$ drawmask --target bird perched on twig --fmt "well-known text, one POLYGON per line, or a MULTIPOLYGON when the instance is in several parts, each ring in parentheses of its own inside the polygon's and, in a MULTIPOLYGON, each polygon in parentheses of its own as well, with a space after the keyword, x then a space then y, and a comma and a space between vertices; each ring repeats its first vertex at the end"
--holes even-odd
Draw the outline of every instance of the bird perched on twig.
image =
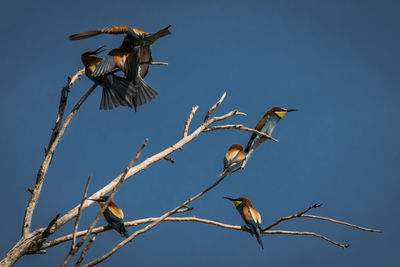
POLYGON ((242 197, 233 199, 234 198, 227 197, 223 197, 228 200, 232 201, 235 207, 241 216, 244 221, 246 225, 244 226, 253 234, 254 234, 258 242, 262 249, 264 249, 262 240, 261 235, 262 230, 260 225, 261 223, 261 217, 258 211, 256 211, 249 199, 245 198, 242 197))
POLYGON ((102 62, 93 73, 93 76, 99 76, 119 70, 123 71, 127 79, 135 84, 137 83, 138 74, 144 79, 149 70, 149 66, 153 61, 151 50, 151 45, 158 39, 172 33, 169 31, 170 25, 154 33, 148 33, 141 30, 124 25, 120 26, 115 26, 87 32, 76 34, 69 36, 69 40, 79 40, 92 37, 101 34, 126 34, 124 39, 120 47, 110 51, 108 55, 104 58, 102 62))
MULTIPOLYGON (((126 238, 130 236, 129 235, 124 225, 124 224, 123 220, 124 216, 122 209, 119 208, 113 200, 111 200, 108 206, 103 213, 104 218, 105 218, 109 225, 111 227, 121 234, 121 236, 126 238)), ((95 201, 101 206, 99 207, 103 207, 105 202, 108 200, 109 196, 102 196, 98 199, 87 199, 90 200, 95 201)))
POLYGON ((138 77, 138 82, 135 86, 126 79, 113 74, 107 74, 97 77, 93 76, 93 72, 102 61, 97 55, 104 51, 101 47, 93 51, 89 51, 82 54, 81 57, 82 62, 85 67, 85 72, 86 76, 99 85, 103 87, 102 100, 101 98, 100 109, 111 109, 120 105, 123 106, 134 107, 136 112, 136 107, 144 104, 155 98, 158 93, 153 89, 140 77, 138 77))
MULTIPOLYGON (((268 110, 258 122, 255 129, 261 132, 265 133, 270 136, 272 133, 275 127, 282 118, 289 112, 297 111, 297 109, 287 109, 280 107, 273 107, 269 110, 268 110)), ((254 151, 257 148, 264 142, 268 139, 267 138, 258 134, 253 133, 250 138, 246 147, 244 151, 246 154, 246 159, 243 163, 242 166, 246 164, 251 155, 254 151)))
POLYGON ((244 153, 242 145, 238 144, 235 144, 231 145, 224 158, 224 168, 223 172, 217 177, 221 178, 231 174, 233 171, 237 170, 245 159, 246 158, 246 154, 244 153))

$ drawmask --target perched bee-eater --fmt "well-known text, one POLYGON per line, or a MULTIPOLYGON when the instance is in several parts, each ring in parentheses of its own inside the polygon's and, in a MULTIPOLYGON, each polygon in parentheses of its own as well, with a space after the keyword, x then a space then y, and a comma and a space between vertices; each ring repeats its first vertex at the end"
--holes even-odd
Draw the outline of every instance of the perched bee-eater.
MULTIPOLYGON (((266 133, 267 135, 271 135, 274 129, 277 124, 288 112, 297 111, 297 109, 287 109, 279 107, 273 107, 265 113, 261 119, 258 122, 255 128, 258 131, 266 133)), ((250 138, 248 143, 244 151, 246 154, 246 162, 257 147, 258 148, 261 144, 267 140, 267 138, 257 134, 253 133, 250 138)))
POLYGON ((126 34, 122 44, 119 48, 111 50, 110 52, 94 72, 92 76, 98 76, 113 72, 118 69, 123 71, 127 79, 131 81, 135 84, 137 83, 137 78, 138 71, 142 78, 145 78, 149 70, 149 66, 153 61, 151 53, 151 45, 158 39, 172 33, 169 31, 170 25, 154 33, 149 33, 124 25, 119 26, 115 26, 87 32, 72 35, 68 38, 71 40, 78 40, 96 36, 103 33, 110 34, 126 34))
POLYGON ((247 199, 242 197, 234 199, 229 197, 223 197, 228 200, 232 201, 235 207, 240 214, 246 225, 245 226, 250 232, 256 236, 258 242, 262 249, 264 249, 262 240, 261 236, 261 232, 262 230, 260 225, 261 223, 261 218, 260 213, 256 211, 251 202, 247 199))
POLYGON ((221 178, 231 174, 234 170, 238 169, 246 157, 246 154, 244 153, 242 145, 238 144, 233 144, 229 149, 225 155, 224 160, 224 168, 223 172, 217 177, 221 178))
MULTIPOLYGON (((124 228, 124 224, 123 220, 124 216, 122 209, 119 208, 113 200, 111 200, 108 207, 107 207, 103 213, 104 218, 105 218, 109 225, 111 227, 117 231, 121 234, 121 236, 126 238, 130 236, 129 235, 125 227, 124 228)), ((99 207, 103 207, 105 202, 108 200, 109 196, 102 196, 98 199, 88 199, 91 200, 96 201, 101 206, 99 207)))
POLYGON ((138 82, 135 86, 126 79, 113 74, 109 74, 96 77, 93 76, 93 72, 102 60, 102 59, 97 56, 104 50, 100 50, 104 47, 101 47, 93 51, 86 52, 81 55, 82 62, 85 67, 85 72, 86 76, 99 85, 103 87, 102 100, 101 98, 100 109, 111 109, 120 105, 130 107, 134 107, 136 112, 136 107, 144 104, 155 98, 158 93, 147 84, 142 78, 138 77, 138 82))

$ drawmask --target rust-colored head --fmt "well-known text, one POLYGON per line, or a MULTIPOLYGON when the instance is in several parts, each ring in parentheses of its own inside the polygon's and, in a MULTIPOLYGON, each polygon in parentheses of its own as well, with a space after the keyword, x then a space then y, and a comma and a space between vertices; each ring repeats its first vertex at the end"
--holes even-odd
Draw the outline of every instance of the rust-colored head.
POLYGON ((251 207, 254 208, 250 200, 248 199, 243 197, 237 198, 224 197, 224 198, 229 200, 232 201, 235 206, 236 207, 240 205, 241 204, 243 204, 243 206, 251 207))
MULTIPOLYGON (((101 196, 97 199, 89 199, 91 198, 87 199, 90 200, 98 202, 100 205, 105 203, 109 198, 109 196, 105 195, 103 196, 101 196)), ((112 200, 111 199, 109 206, 117 206, 115 202, 112 200)))
POLYGON ((297 111, 297 109, 288 109, 280 107, 273 107, 267 111, 264 115, 265 116, 263 117, 272 115, 274 114, 278 116, 279 118, 283 118, 288 112, 297 111))
POLYGON ((243 150, 243 149, 242 145, 238 144, 232 144, 229 149, 230 150, 243 150))
POLYGON ((102 46, 97 49, 93 51, 88 51, 82 54, 81 56, 81 60, 84 65, 84 66, 88 66, 93 60, 94 59, 98 60, 97 59, 98 54, 106 50, 102 48, 106 47, 104 46, 102 46))

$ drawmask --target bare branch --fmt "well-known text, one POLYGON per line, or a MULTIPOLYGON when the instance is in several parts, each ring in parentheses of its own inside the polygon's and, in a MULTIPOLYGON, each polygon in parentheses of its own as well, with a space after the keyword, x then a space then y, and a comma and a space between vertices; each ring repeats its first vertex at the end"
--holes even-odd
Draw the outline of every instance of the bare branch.
POLYGON ((296 214, 291 215, 289 216, 283 217, 279 219, 273 223, 266 227, 261 230, 265 231, 268 230, 272 228, 280 223, 284 221, 291 220, 291 219, 303 216, 304 214, 308 212, 312 209, 314 209, 318 208, 322 206, 322 204, 315 204, 311 206, 310 206, 305 210, 296 214))
POLYGON ((205 116, 204 121, 205 122, 210 118, 214 110, 221 104, 224 99, 226 95, 226 92, 224 92, 220 99, 209 109, 205 116))
MULTIPOLYGON (((216 121, 214 117, 201 125, 189 135, 187 137, 183 138, 173 145, 172 145, 160 152, 148 158, 139 164, 131 168, 128 172, 124 179, 125 180, 133 176, 141 171, 145 169, 149 166, 159 161, 164 159, 164 158, 177 150, 182 148, 183 146, 197 138, 201 134, 203 130, 216 121)), ((109 183, 100 190, 93 194, 90 198, 95 198, 110 192, 115 185, 119 180, 123 174, 120 174, 109 183)), ((57 225, 58 229, 76 216, 78 210, 78 206, 76 206, 62 217, 58 220, 57 225)), ((241 114, 237 111, 233 111, 222 116, 222 117, 227 118, 236 115, 241 114)), ((91 205, 92 203, 85 202, 83 208, 84 209, 91 205)), ((225 96, 225 92, 224 94, 218 102, 219 104, 225 96)))
POLYGON ((175 212, 177 213, 184 213, 195 209, 192 207, 185 206, 180 209, 175 212))
POLYGON ((172 163, 172 164, 175 163, 175 160, 169 157, 164 157, 163 159, 172 163))
MULTIPOLYGON (((37 175, 36 183, 31 195, 30 201, 28 203, 25 213, 23 224, 22 236, 26 236, 30 231, 31 224, 33 213, 39 198, 40 194, 48 169, 50 165, 56 148, 59 142, 65 131, 72 119, 83 103, 87 98, 93 91, 97 86, 95 83, 81 98, 74 107, 66 118, 61 128, 58 130, 58 122, 60 114, 57 115, 56 125, 57 129, 52 130, 57 132, 57 133, 54 139, 51 143, 39 169, 37 175)), ((74 77, 83 71, 80 70, 74 77)), ((76 80, 77 78, 71 80, 71 82, 76 80)))
MULTIPOLYGON (((228 229, 249 232, 245 227, 233 225, 226 224, 210 220, 194 217, 168 217, 163 220, 163 222, 194 222, 213 225, 219 227, 228 229)), ((321 204, 316 204, 309 207, 305 210, 296 214, 289 216, 283 217, 263 229, 263 234, 279 234, 281 231, 270 231, 270 229, 278 224, 283 221, 292 219, 300 217, 304 217, 313 216, 309 218, 321 219, 326 217, 324 217, 309 215, 304 214, 311 210, 317 208, 321 206, 321 204)), ((158 218, 148 218, 125 222, 125 227, 131 227, 146 224, 152 223, 160 219, 158 218)), ((47 242, 43 244, 42 249, 52 247, 72 239, 72 235, 71 234, 47 242)), ((107 226, 97 227, 98 228, 93 229, 92 233, 96 234, 113 229, 107 226)), ((175 213, 177 213, 192 210, 192 208, 182 208, 175 213)), ((77 237, 85 235, 87 231, 82 231, 77 233, 77 237)), ((367 228, 357 226, 353 228, 363 230, 367 228)), ((343 225, 353 227, 353 225, 348 223, 343 223, 343 225)), ((281 234, 286 234, 291 231, 287 231, 281 234)), ((374 230, 374 232, 382 232, 379 230, 374 230)), ((330 219, 335 223, 337 221, 330 219)))
POLYGON ((82 251, 77 262, 76 262, 75 266, 79 266, 83 260, 90 246, 95 240, 95 236, 93 236, 88 242, 82 251))
POLYGON ((58 213, 50 222, 46 228, 43 232, 41 236, 42 236, 43 239, 46 239, 50 234, 50 230, 56 222, 60 215, 60 213, 58 213))
POLYGON ((103 261, 112 255, 121 248, 131 241, 136 237, 150 230, 151 229, 166 218, 172 215, 177 212, 177 211, 191 202, 199 198, 215 187, 222 181, 227 177, 223 177, 219 179, 215 182, 215 183, 201 192, 191 198, 190 198, 184 202, 168 212, 164 214, 155 221, 149 225, 140 230, 137 231, 121 242, 116 246, 108 252, 102 256, 84 265, 86 267, 92 266, 97 264, 103 261))
POLYGON ((268 135, 255 129, 250 128, 246 127, 241 124, 237 124, 239 125, 227 125, 215 126, 206 128, 203 132, 208 132, 216 130, 221 130, 234 129, 246 131, 255 133, 267 138, 268 139, 272 140, 273 141, 278 142, 280 141, 276 139, 271 136, 268 135))
POLYGON ((228 118, 236 115, 247 116, 247 114, 239 111, 237 110, 238 109, 234 110, 222 116, 216 117, 212 117, 214 118, 210 119, 210 124, 211 124, 218 121, 224 120, 228 118))
POLYGON ((362 227, 352 224, 346 222, 340 221, 325 217, 320 216, 310 215, 305 214, 300 217, 309 218, 323 220, 338 224, 339 224, 354 228, 364 231, 371 232, 381 233, 384 231, 380 230, 372 229, 362 227))
POLYGON ((144 64, 155 65, 159 65, 168 66, 168 63, 162 62, 142 62, 139 64, 144 64))
POLYGON ((188 134, 189 127, 192 120, 194 116, 194 115, 198 109, 200 107, 197 105, 193 107, 192 108, 191 113, 189 115, 185 123, 184 127, 183 138, 185 138, 188 134))
POLYGON ((82 206, 85 200, 86 200, 88 188, 89 185, 92 177, 92 174, 90 174, 87 180, 84 191, 81 203, 79 207, 78 212, 75 223, 73 233, 73 239, 70 250, 71 251, 75 248, 76 240, 76 233, 78 229, 78 227, 82 212, 82 206))
POLYGON ((49 143, 47 147, 45 147, 45 152, 47 155, 48 149, 46 148, 51 146, 51 145, 54 141, 58 133, 64 114, 65 108, 67 104, 67 99, 69 94, 70 88, 75 82, 76 81, 80 79, 82 75, 84 75, 85 71, 85 68, 78 70, 78 72, 71 78, 69 75, 67 83, 62 90, 60 99, 58 113, 56 119, 55 124, 52 130, 52 134, 49 143))
POLYGON ((69 253, 62 263, 59 265, 62 267, 66 266, 68 263, 83 244, 87 239, 103 213, 108 207, 109 204, 113 198, 116 193, 116 192, 119 187, 124 181, 124 179, 128 172, 140 157, 142 151, 146 145, 148 141, 147 137, 137 152, 135 156, 125 169, 124 173, 123 174, 116 185, 115 185, 110 194, 109 197, 97 214, 95 218, 88 229, 85 235, 69 253))
POLYGON ((275 234, 294 235, 307 235, 317 237, 329 242, 329 243, 333 244, 342 248, 347 248, 351 245, 347 244, 342 244, 334 241, 322 235, 314 233, 315 232, 304 232, 288 231, 280 230, 276 230, 274 231, 267 231, 262 233, 265 234, 271 234, 271 235, 275 234))

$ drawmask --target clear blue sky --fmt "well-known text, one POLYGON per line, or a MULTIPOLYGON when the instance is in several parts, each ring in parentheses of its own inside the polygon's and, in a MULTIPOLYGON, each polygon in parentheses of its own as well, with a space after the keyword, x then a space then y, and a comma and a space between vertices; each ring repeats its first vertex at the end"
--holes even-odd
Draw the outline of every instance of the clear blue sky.
MULTIPOLYGON (((173 34, 160 40, 153 47, 154 60, 170 62, 168 67, 153 66, 146 80, 160 94, 151 104, 140 107, 137 113, 125 107, 110 111, 99 111, 100 89, 94 92, 79 112, 58 147, 33 220, 33 227, 45 226, 57 212, 63 214, 79 202, 87 176, 93 172, 90 194, 97 191, 123 170, 145 138, 150 138, 142 159, 162 150, 180 139, 185 119, 193 105, 201 106, 191 128, 200 124, 207 109, 226 91, 228 96, 216 114, 222 114, 235 108, 247 113, 248 117, 231 119, 228 123, 240 123, 253 127, 264 112, 274 105, 300 109, 281 120, 274 133, 280 144, 268 142, 256 150, 244 171, 231 176, 212 192, 192 204, 195 209, 191 215, 232 224, 242 224, 241 218, 224 196, 249 198, 261 214, 265 225, 317 203, 325 205, 312 213, 384 230, 383 234, 367 233, 328 223, 301 219, 282 224, 278 229, 314 231, 351 246, 345 250, 311 237, 263 236, 265 250, 261 251, 255 239, 245 233, 191 223, 163 223, 122 249, 101 266, 161 266, 167 263, 176 266, 398 266, 399 210, 399 135, 400 5, 398 1, 309 1, 164 1, 112 1, 85 1, 73 3, 69 1, 9 1, 0 9, 1 49, 2 53, 0 122, 2 126, 0 159, 3 212, 0 248, 2 256, 19 238, 23 213, 30 194, 25 190, 33 184, 55 119, 60 91, 67 77, 81 68, 80 53, 105 45, 109 49, 119 46, 123 36, 103 36, 81 41, 68 41, 69 34, 108 26, 126 24, 151 32, 171 24, 173 34)), ((205 134, 172 156, 177 163, 160 162, 126 182, 115 197, 127 220, 159 216, 215 181, 222 168, 223 155, 231 143, 246 144, 250 134, 233 130, 205 134)), ((23 257, 16 266, 56 266, 65 256, 70 243, 65 243, 43 255, 23 257)), ((112 231, 99 236, 86 257, 92 260, 122 240, 118 234, 112 231)), ((85 77, 71 89, 68 108, 90 87, 91 82, 85 77)), ((87 226, 99 208, 93 205, 85 212, 81 227, 87 226)), ((71 222, 56 235, 72 232, 71 222)))

